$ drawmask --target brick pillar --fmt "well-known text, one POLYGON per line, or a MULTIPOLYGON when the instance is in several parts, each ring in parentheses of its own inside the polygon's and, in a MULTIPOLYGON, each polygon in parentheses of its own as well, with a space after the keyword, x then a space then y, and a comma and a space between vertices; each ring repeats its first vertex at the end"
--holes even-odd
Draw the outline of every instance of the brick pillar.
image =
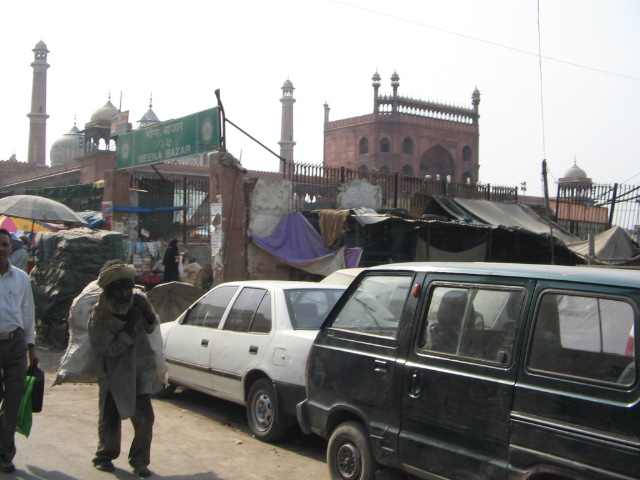
POLYGON ((220 164, 220 157, 228 153, 215 153, 210 155, 211 172, 210 191, 212 217, 211 224, 211 248, 214 285, 230 281, 248 279, 247 264, 247 253, 246 208, 243 184, 243 173, 237 167, 220 164))

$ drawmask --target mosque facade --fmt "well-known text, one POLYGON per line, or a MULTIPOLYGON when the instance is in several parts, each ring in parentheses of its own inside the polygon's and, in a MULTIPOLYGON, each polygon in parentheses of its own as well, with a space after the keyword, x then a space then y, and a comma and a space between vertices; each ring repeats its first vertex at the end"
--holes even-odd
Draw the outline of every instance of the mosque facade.
POLYGON ((377 71, 372 78, 373 94, 373 113, 333 121, 329 119, 329 106, 325 103, 324 134, 324 162, 326 166, 344 167, 366 171, 371 170, 388 173, 397 172, 407 176, 450 180, 454 182, 475 184, 478 180, 479 168, 479 116, 480 93, 476 87, 472 94, 470 107, 457 106, 399 96, 400 78, 396 71, 391 77, 392 95, 380 95, 381 77, 377 71))

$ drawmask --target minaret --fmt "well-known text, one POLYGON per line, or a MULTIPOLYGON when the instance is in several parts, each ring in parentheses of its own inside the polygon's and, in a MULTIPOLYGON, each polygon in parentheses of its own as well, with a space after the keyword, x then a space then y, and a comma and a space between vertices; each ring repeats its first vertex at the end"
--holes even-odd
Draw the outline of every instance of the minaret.
POLYGON ((28 153, 28 164, 35 166, 46 166, 46 122, 49 117, 46 112, 46 82, 47 70, 50 66, 47 62, 47 55, 49 52, 45 43, 42 40, 38 42, 33 50, 34 54, 34 61, 30 64, 33 68, 33 78, 31 108, 31 112, 27 115, 30 120, 30 127, 28 153))
POLYGON ((474 124, 478 124, 479 112, 480 97, 480 93, 477 87, 477 85, 472 94, 472 104, 476 115, 475 116, 473 122, 474 124))
POLYGON ((282 105, 281 136, 281 140, 278 142, 280 146, 280 156, 285 160, 280 162, 280 173, 285 173, 285 163, 288 165, 293 163, 293 149, 296 143, 293 140, 293 105, 296 101, 293 97, 293 92, 294 88, 291 81, 287 78, 282 87, 283 95, 281 99, 282 105))
POLYGON ((380 75, 377 71, 377 69, 372 78, 372 85, 374 89, 374 114, 377 115, 380 113, 379 110, 379 90, 381 79, 380 75))
POLYGON ((393 113, 397 113, 398 109, 398 104, 397 93, 400 82, 399 83, 400 78, 396 71, 395 70, 393 74, 391 77, 391 84, 393 91, 393 98, 392 111, 393 113))

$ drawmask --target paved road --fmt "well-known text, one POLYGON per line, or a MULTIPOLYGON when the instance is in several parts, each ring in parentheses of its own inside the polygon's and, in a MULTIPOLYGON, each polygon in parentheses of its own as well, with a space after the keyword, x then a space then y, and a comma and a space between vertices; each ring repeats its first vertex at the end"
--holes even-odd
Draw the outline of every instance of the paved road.
MULTIPOLYGON (((178 391, 170 400, 153 399, 156 419, 150 469, 154 472, 153 478, 168 480, 258 479, 263 480, 328 479, 325 461, 326 442, 314 436, 306 436, 294 429, 285 442, 271 445, 259 441, 249 435, 243 407, 191 391, 178 391)), ((40 349, 41 366, 46 373, 46 383, 43 413, 34 414, 34 422, 30 438, 16 434, 18 452, 14 462, 18 470, 13 474, 0 474, 0 479, 47 480, 123 480, 135 478, 127 462, 127 454, 132 435, 130 421, 123 422, 123 454, 114 463, 117 469, 114 474, 100 472, 94 469, 91 463, 97 442, 97 386, 93 384, 66 384, 51 386, 63 351, 40 349)))

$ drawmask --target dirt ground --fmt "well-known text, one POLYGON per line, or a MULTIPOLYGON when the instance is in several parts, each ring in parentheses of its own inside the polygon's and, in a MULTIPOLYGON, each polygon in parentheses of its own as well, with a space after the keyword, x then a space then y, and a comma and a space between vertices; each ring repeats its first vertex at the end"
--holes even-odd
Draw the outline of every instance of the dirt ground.
MULTIPOLYGON (((166 400, 154 399, 155 422, 150 469, 155 473, 152 478, 172 480, 257 479, 263 480, 324 479, 329 478, 325 462, 326 441, 314 436, 306 436, 294 428, 285 441, 272 445, 257 440, 248 433, 244 408, 197 392, 180 390, 171 398, 166 400)), ((115 474, 96 471, 91 463, 97 442, 97 384, 65 384, 52 386, 63 350, 39 348, 41 367, 46 373, 46 383, 43 412, 35 414, 31 434, 28 438, 16 433, 17 454, 14 460, 17 469, 14 474, 0 474, 0 479, 47 480, 136 479, 127 462, 127 455, 132 436, 130 421, 123 422, 123 453, 114 463, 117 469, 115 474)))

